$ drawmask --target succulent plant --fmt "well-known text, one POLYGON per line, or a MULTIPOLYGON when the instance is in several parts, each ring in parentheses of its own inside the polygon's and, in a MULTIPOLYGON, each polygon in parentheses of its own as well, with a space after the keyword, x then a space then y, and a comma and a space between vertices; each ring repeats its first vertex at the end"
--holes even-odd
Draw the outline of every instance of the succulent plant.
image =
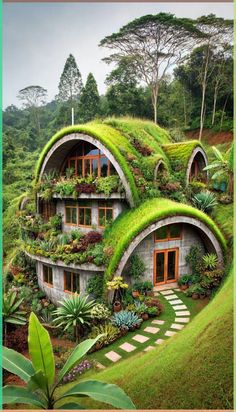
POLYGON ((139 318, 138 315, 133 312, 127 311, 121 311, 119 312, 114 314, 114 315, 112 318, 112 324, 120 328, 125 328, 130 329, 134 327, 139 326, 142 321, 143 320, 139 318))
POLYGON ((101 334, 102 335, 97 342, 99 344, 102 346, 110 344, 112 342, 118 338, 120 334, 120 332, 118 328, 112 324, 107 322, 108 323, 97 325, 99 326, 94 326, 88 336, 88 338, 92 339, 97 337, 97 336, 101 334))
POLYGON ((104 320, 108 319, 111 314, 110 310, 103 304, 99 303, 92 308, 91 313, 92 317, 96 319, 104 320))

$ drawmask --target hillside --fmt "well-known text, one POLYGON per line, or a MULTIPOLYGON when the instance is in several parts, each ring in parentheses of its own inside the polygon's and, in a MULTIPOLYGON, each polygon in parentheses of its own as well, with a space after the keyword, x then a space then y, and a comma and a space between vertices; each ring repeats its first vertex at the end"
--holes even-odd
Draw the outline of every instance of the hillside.
MULTIPOLYGON (((129 394, 138 409, 233 409, 233 403, 233 305, 233 271, 231 271, 222 288, 211 302, 194 319, 183 331, 161 346, 142 356, 138 355, 109 368, 95 375, 94 378, 112 383, 117 383, 129 394)), ((88 402, 87 406, 97 409, 103 407, 99 404, 88 402)))

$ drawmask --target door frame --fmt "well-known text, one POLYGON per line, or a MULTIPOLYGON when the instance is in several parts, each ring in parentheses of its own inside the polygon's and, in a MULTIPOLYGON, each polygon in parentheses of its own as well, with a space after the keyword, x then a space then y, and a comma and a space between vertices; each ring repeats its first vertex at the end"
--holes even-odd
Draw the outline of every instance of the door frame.
POLYGON ((154 250, 154 262, 153 281, 153 285, 156 286, 176 282, 179 276, 179 249, 178 247, 176 248, 169 248, 158 250, 154 250), (164 253, 164 282, 162 282, 156 283, 156 255, 159 253, 164 253), (168 256, 168 252, 172 252, 170 251, 174 251, 176 252, 175 267, 175 278, 170 280, 166 280, 167 274, 167 260, 166 256, 168 256))

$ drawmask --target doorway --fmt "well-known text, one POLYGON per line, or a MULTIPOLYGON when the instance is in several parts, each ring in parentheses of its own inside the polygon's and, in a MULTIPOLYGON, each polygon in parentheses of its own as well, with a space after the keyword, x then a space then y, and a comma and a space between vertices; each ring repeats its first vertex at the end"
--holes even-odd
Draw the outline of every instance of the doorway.
POLYGON ((167 283, 176 282, 178 275, 178 265, 179 251, 178 247, 173 249, 169 249, 154 251, 154 286, 167 283))

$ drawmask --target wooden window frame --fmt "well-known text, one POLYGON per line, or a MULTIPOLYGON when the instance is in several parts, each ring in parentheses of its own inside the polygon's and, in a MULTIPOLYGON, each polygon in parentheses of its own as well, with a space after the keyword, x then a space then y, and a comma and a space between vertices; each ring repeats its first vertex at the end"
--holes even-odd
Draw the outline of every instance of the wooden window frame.
MULTIPOLYGON (((78 215, 77 222, 79 227, 86 227, 91 228, 92 226, 92 207, 86 206, 78 206, 78 213, 77 217, 78 215), (80 209, 90 209, 91 213, 91 224, 89 225, 81 224, 80 221, 80 209)), ((85 221, 85 213, 84 215, 84 223, 85 221)))
MULTIPOLYGON (((43 264, 43 283, 47 285, 49 287, 53 287, 53 272, 52 267, 47 265, 43 264), (52 283, 51 283, 47 280, 46 282, 45 278, 45 274, 44 270, 47 268, 48 271, 50 269, 52 277, 52 283)), ((47 277, 49 277, 49 275, 47 272, 47 277)))
POLYGON ((180 240, 182 239, 182 225, 180 224, 181 225, 180 228, 180 236, 178 237, 170 237, 170 226, 175 225, 175 223, 167 225, 166 224, 167 228, 167 238, 163 239, 157 239, 156 234, 156 232, 158 229, 155 230, 154 235, 154 239, 155 243, 165 242, 169 241, 180 240))
POLYGON ((107 216, 106 218, 107 212, 107 210, 112 210, 112 221, 114 221, 114 211, 112 206, 101 206, 99 207, 98 208, 98 227, 101 228, 105 228, 107 221, 107 216), (101 209, 105 210, 105 223, 104 227, 103 225, 100 225, 100 224, 99 220, 100 222, 99 212, 101 209))
POLYGON ((153 282, 154 286, 157 286, 165 284, 172 283, 177 281, 179 277, 179 248, 172 248, 168 249, 156 250, 154 252, 154 263, 153 282), (162 282, 157 283, 156 280, 156 255, 162 253, 164 253, 164 281, 162 282), (176 253, 175 268, 175 278, 170 280, 166 280, 167 278, 167 273, 168 257, 168 253, 172 251, 175 251, 176 253))
POLYGON ((77 206, 67 205, 65 207, 65 224, 68 226, 78 226, 78 208, 77 206), (66 214, 67 209, 73 209, 71 208, 76 209, 76 221, 77 221, 76 223, 68 222, 67 221, 67 212, 66 214))
MULTIPOLYGON (((64 292, 66 293, 73 294, 77 293, 66 289, 66 272, 69 273, 70 273, 71 286, 73 286, 73 276, 75 275, 79 277, 79 290, 78 294, 80 294, 80 274, 76 272, 66 271, 64 271, 64 292)), ((73 290, 73 287, 72 288, 73 290)))

